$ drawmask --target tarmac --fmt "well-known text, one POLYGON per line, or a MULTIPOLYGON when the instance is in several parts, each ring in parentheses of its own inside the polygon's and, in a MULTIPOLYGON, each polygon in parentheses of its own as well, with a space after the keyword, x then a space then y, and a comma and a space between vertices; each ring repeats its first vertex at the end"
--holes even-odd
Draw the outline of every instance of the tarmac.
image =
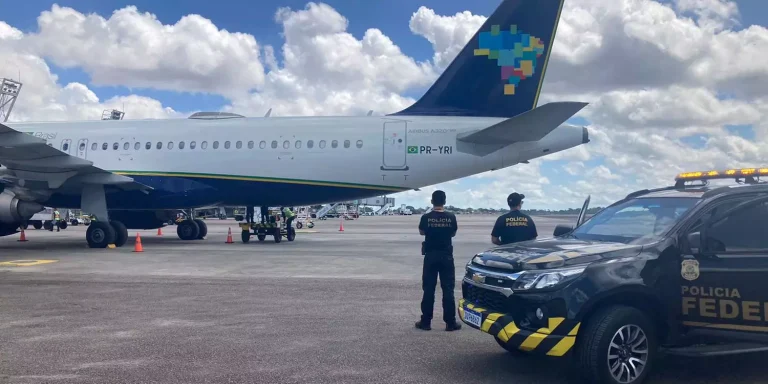
MULTIPOLYGON (((85 226, 71 227, 58 232, 31 229, 25 232, 28 242, 18 242, 19 234, 0 239, 0 383, 509 383, 582 383, 567 359, 516 357, 500 348, 491 336, 465 326, 459 332, 444 332, 438 287, 432 332, 413 328, 420 315, 421 277, 420 235, 417 228, 419 216, 373 216, 343 222, 344 231, 338 231, 342 220, 317 220, 315 228, 299 230, 295 241, 241 243, 238 224, 231 220, 208 219, 208 239, 196 241, 179 241, 174 226, 165 227, 161 237, 154 230, 140 231, 143 253, 133 253, 136 231, 130 231, 129 243, 119 249, 87 249, 84 238, 85 226), (225 244, 228 228, 232 229, 234 244, 225 244)), ((764 381, 766 353, 701 360, 665 357, 658 360, 648 383, 751 383, 764 381)), ((459 215, 459 232, 455 238, 456 301, 461 297, 459 277, 472 255, 491 246, 490 233, 495 216, 459 215)), ((549 236, 557 223, 573 223, 575 217, 534 217, 541 237, 549 236)))

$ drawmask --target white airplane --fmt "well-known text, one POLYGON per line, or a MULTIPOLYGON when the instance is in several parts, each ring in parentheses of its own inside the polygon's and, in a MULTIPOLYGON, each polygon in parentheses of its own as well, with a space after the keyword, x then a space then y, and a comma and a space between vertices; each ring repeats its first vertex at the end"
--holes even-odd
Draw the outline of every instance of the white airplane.
MULTIPOLYGON (((366 198, 417 188, 507 167, 589 142, 587 129, 563 124, 587 104, 565 101, 536 107, 563 0, 504 0, 425 95, 405 110, 384 116, 336 117, 245 117, 229 113, 196 113, 188 119, 5 123, 0 130, 0 236, 16 233, 21 225, 46 206, 84 210, 98 219, 88 227, 86 238, 89 247, 123 246, 128 238, 127 229, 153 229, 163 226, 179 210, 207 206, 301 206, 366 198)), ((189 220, 178 224, 177 234, 184 240, 202 239, 208 231, 202 220, 189 220)))

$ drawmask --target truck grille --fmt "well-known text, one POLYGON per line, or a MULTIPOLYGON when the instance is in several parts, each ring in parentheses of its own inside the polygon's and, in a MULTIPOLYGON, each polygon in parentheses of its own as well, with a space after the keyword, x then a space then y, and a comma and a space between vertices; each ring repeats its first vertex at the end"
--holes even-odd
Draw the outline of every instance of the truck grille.
POLYGON ((505 313, 509 312, 507 303, 508 299, 501 293, 480 288, 464 282, 462 285, 463 298, 476 306, 497 312, 505 313))

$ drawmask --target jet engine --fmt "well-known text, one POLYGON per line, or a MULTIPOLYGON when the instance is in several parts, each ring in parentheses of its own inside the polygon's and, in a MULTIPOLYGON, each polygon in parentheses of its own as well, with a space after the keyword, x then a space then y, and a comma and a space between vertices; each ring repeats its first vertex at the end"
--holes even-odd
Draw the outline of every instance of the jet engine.
POLYGON ((0 222, 3 228, 10 224, 15 224, 16 228, 23 222, 29 219, 36 213, 41 211, 45 208, 40 204, 34 202, 24 201, 19 199, 11 191, 5 190, 0 195, 0 222))

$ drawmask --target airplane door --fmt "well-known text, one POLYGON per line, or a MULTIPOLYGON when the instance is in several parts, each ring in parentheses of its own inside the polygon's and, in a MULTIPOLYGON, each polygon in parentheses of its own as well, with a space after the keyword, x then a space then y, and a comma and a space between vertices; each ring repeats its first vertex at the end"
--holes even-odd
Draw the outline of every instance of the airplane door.
POLYGON ((65 153, 70 154, 71 146, 71 140, 69 139, 64 139, 62 142, 60 150, 65 153))
POLYGON ((88 139, 80 139, 78 143, 77 152, 77 156, 86 160, 87 156, 88 139))
POLYGON ((407 143, 406 139, 407 133, 407 124, 403 121, 391 121, 383 123, 383 161, 382 170, 408 170, 406 155, 407 153, 407 143))

